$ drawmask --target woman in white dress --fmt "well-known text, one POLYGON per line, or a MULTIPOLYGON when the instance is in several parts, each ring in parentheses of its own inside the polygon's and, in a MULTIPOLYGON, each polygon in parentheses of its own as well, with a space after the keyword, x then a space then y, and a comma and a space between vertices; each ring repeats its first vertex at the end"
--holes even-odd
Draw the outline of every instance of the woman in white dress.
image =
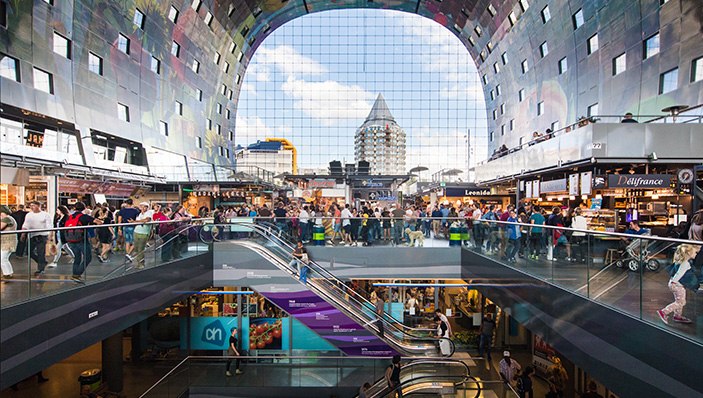
POLYGON ((449 340, 449 330, 448 326, 440 317, 436 316, 435 321, 437 325, 437 337, 442 338, 439 343, 441 354, 444 356, 449 356, 451 353, 451 349, 449 340))

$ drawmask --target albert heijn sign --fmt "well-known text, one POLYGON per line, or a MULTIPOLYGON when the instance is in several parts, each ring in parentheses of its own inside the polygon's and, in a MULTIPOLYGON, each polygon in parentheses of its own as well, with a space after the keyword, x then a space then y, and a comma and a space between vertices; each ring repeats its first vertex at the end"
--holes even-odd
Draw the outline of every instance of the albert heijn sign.
POLYGON ((608 176, 608 188, 669 188, 671 185, 671 175, 665 174, 628 174, 614 175, 612 174, 608 176))

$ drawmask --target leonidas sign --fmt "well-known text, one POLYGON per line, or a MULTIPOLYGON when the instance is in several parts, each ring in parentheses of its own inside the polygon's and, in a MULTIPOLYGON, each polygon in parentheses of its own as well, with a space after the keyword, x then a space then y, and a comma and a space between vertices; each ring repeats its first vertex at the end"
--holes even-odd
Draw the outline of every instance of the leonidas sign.
POLYGON ((646 174, 642 175, 638 174, 634 174, 630 175, 608 175, 608 188, 666 188, 670 187, 671 181, 671 176, 667 174, 646 174))

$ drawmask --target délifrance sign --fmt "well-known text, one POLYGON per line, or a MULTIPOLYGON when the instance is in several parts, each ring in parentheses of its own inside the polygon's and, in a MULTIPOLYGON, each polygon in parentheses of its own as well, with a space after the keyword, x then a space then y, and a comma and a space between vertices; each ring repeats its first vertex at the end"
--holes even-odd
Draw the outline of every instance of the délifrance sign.
POLYGON ((669 188, 671 184, 671 175, 665 174, 634 174, 630 175, 608 175, 608 188, 669 188))

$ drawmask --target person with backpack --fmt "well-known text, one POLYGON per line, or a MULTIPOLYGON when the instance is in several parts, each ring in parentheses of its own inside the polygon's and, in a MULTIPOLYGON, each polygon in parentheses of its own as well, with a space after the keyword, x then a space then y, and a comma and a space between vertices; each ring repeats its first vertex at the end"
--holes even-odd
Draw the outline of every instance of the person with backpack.
POLYGON ((674 255, 674 263, 665 268, 671 276, 667 286, 674 296, 675 301, 664 308, 656 312, 664 324, 668 324, 668 317, 670 313, 674 312, 673 322, 688 324, 693 322, 682 315, 686 301, 686 288, 695 292, 698 291, 700 283, 699 279, 696 275, 692 266, 693 261, 701 247, 687 244, 683 244, 678 247, 674 255))
POLYGON ((534 367, 528 366, 517 379, 516 384, 516 390, 520 398, 534 398, 533 385, 531 377, 535 372, 534 367))
MULTIPOLYGON (((69 243, 71 250, 74 254, 74 259, 72 273, 72 279, 76 282, 82 282, 81 277, 87 267, 90 263, 92 259, 91 247, 89 241, 85 238, 86 228, 80 229, 70 229, 66 231, 66 238, 69 243)), ((75 213, 71 214, 65 224, 66 228, 81 226, 102 224, 102 221, 96 219, 89 215, 84 214, 85 206, 84 202, 78 202, 74 205, 75 213)))

